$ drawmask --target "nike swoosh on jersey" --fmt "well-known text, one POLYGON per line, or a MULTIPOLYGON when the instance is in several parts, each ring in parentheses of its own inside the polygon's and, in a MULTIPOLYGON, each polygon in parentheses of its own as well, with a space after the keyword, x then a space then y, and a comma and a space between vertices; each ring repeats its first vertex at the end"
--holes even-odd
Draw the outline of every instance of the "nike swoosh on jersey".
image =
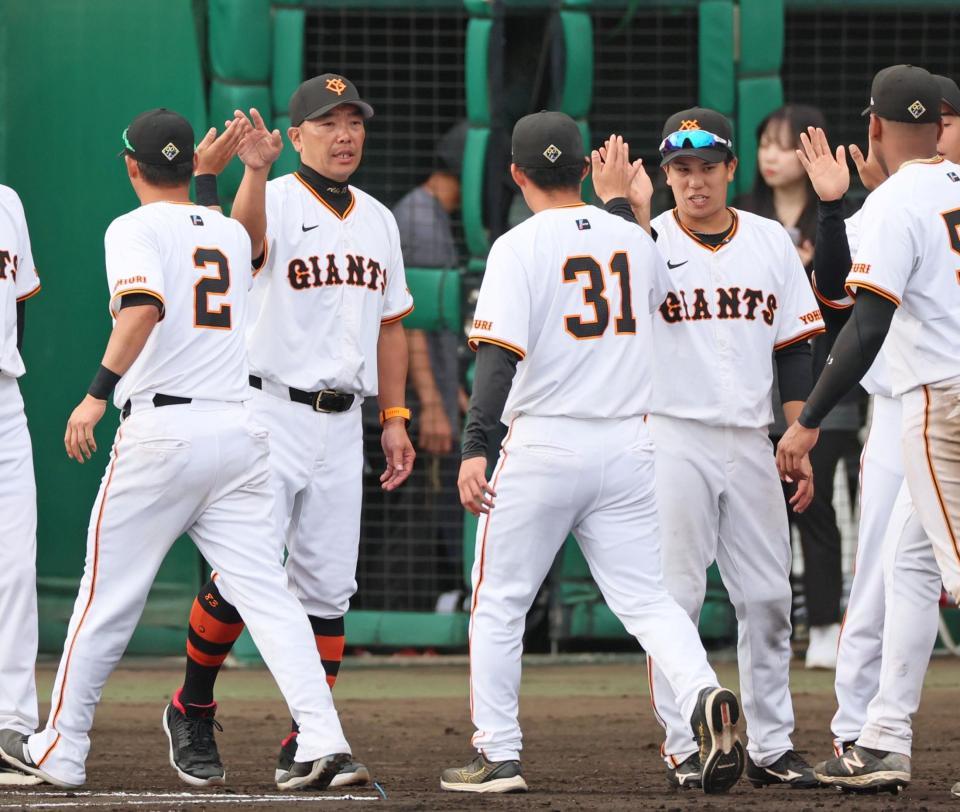
POLYGON ((307 232, 314 229, 318 227, 319 224, 311 226, 302 225, 301 227, 303 232, 307 232))
POLYGON ((667 260, 667 265, 669 269, 674 269, 679 267, 685 264, 689 261, 686 261, 674 264, 667 260))

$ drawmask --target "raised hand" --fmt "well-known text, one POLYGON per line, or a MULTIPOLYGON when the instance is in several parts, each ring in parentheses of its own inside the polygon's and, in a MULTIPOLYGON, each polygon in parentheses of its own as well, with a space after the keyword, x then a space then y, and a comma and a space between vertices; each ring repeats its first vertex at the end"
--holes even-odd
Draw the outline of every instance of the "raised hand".
POLYGON ((876 159, 871 149, 865 158, 858 145, 851 144, 849 148, 851 157, 858 171, 862 184, 868 191, 872 191, 880 185, 888 176, 876 159))
POLYGON ((612 199, 620 197, 627 198, 632 184, 639 169, 637 162, 631 164, 629 160, 629 146, 620 135, 612 135, 599 150, 593 150, 591 154, 591 163, 594 189, 597 197, 605 203, 612 199))
POLYGON ((844 147, 839 145, 834 156, 827 140, 824 130, 820 128, 808 127, 807 132, 800 135, 801 148, 796 150, 799 159, 810 179, 816 193, 822 201, 833 201, 841 199, 849 188, 850 176, 844 147))
MULTIPOLYGON (((268 131, 262 117, 256 108, 250 108, 250 115, 252 125, 241 138, 238 148, 238 155, 246 167, 253 170, 268 169, 277 159, 282 151, 283 143, 279 130, 268 131)), ((244 117, 242 111, 237 110, 235 114, 244 117)))
POLYGON ((216 127, 210 128, 195 150, 197 157, 196 175, 209 174, 219 175, 226 167, 237 153, 238 147, 243 136, 252 127, 246 117, 241 114, 226 122, 223 131, 218 137, 216 127))

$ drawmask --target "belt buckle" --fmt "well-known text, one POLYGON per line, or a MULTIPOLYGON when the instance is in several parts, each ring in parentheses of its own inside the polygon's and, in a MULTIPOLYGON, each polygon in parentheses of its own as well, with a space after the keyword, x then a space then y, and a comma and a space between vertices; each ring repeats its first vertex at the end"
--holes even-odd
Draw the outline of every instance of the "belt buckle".
POLYGON ((331 413, 332 410, 321 406, 321 401, 325 395, 336 395, 335 390, 325 389, 316 393, 315 400, 313 406, 315 412, 322 413, 331 413))

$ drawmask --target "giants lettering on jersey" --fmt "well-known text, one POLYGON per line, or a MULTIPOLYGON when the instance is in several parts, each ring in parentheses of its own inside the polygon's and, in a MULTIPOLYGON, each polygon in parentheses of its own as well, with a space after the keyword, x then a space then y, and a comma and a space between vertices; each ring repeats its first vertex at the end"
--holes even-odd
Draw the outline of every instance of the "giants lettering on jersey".
MULTIPOLYGON (((778 303, 775 294, 765 294, 762 290, 749 288, 732 287, 716 289, 716 303, 711 310, 711 303, 703 288, 696 288, 691 297, 693 302, 688 302, 687 292, 681 289, 677 292, 669 291, 659 310, 664 321, 671 324, 683 321, 694 321, 709 320, 715 317, 721 319, 744 319, 754 321, 759 316, 763 322, 770 326, 774 324, 778 303)), ((812 322, 819 317, 819 311, 810 314, 812 322)))
POLYGON ((371 291, 378 291, 385 296, 387 281, 387 269, 379 261, 356 254, 347 254, 345 260, 338 265, 335 254, 329 253, 322 262, 318 256, 311 256, 307 259, 295 258, 288 263, 287 275, 290 286, 296 290, 304 290, 318 287, 348 285, 356 287, 365 287, 371 291))
POLYGON ((7 279, 9 270, 9 277, 15 282, 19 263, 19 257, 6 250, 0 250, 0 279, 7 279))

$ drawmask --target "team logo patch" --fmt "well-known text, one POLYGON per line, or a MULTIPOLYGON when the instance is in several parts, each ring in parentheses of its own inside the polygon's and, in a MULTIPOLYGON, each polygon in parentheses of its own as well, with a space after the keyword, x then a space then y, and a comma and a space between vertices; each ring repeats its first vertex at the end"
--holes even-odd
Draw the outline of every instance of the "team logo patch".
POLYGON ((542 154, 552 163, 556 162, 562 154, 561 150, 553 144, 551 144, 546 148, 542 154))
POLYGON ((955 172, 951 171, 947 173, 948 178, 953 182, 960 182, 960 176, 955 172))
POLYGON ((917 100, 908 107, 908 112, 916 119, 922 116, 926 111, 925 106, 918 100, 917 100))
POLYGON ((591 226, 589 220, 585 219, 577 219, 576 222, 577 228, 581 231, 586 230, 590 230, 591 226))
POLYGON ((201 215, 190 215, 190 218, 193 225, 198 226, 202 226, 204 225, 201 215))
POLYGON ((343 94, 347 88, 345 83, 340 77, 337 77, 326 80, 326 89, 334 93, 339 96, 343 94))
POLYGON ((168 161, 173 161, 178 154, 179 156, 180 150, 171 142, 166 145, 161 151, 168 161))
POLYGON ((678 131, 682 131, 697 130, 701 129, 698 120, 695 119, 691 120, 683 120, 679 126, 678 131))

